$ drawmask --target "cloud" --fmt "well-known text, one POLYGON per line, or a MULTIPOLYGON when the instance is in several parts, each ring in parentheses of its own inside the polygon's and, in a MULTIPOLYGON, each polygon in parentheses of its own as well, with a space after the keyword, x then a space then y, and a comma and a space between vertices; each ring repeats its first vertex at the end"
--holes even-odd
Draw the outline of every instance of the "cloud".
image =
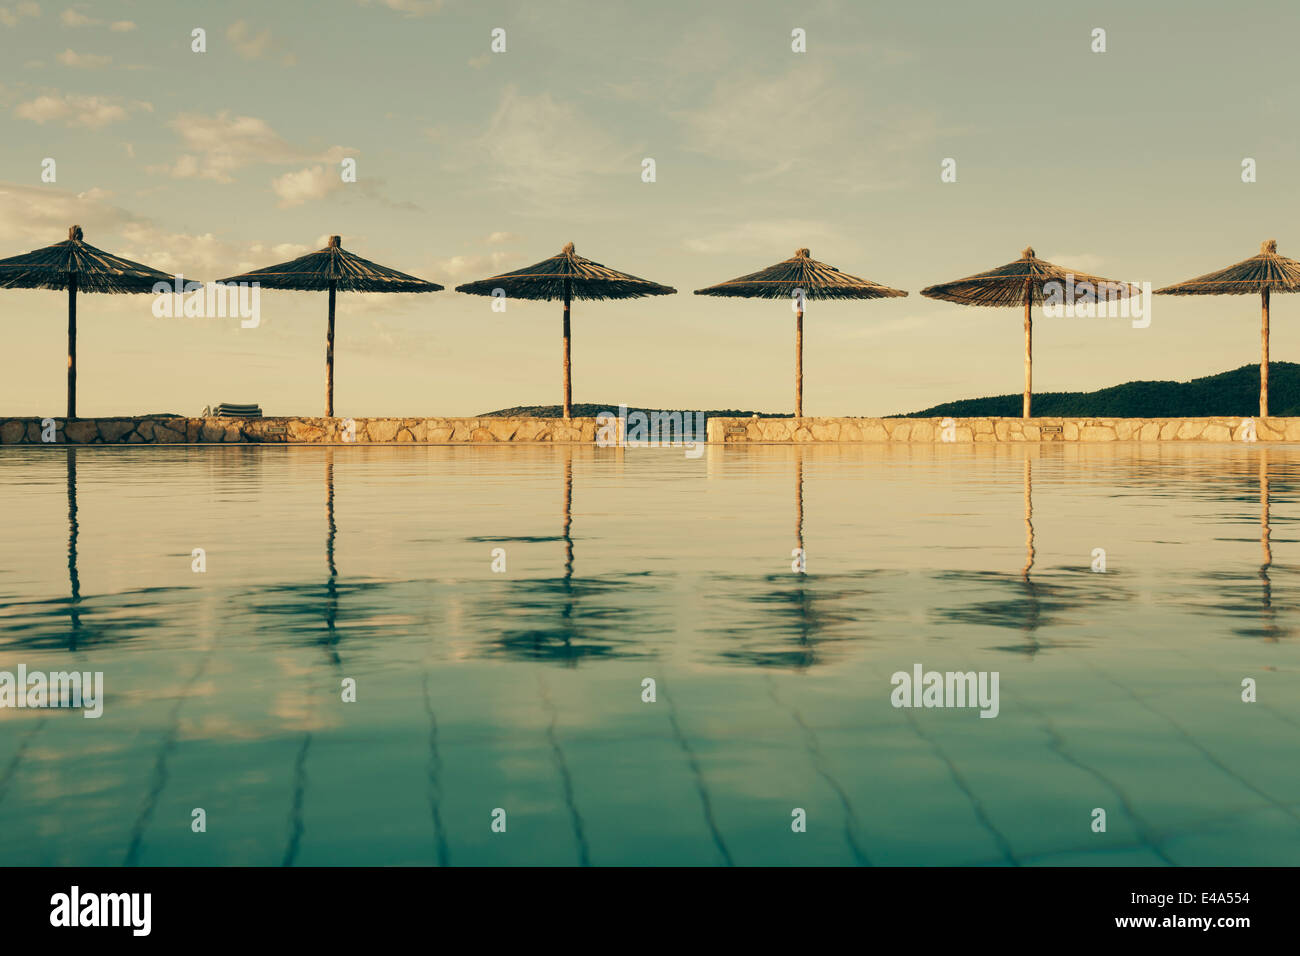
POLYGON ((440 10, 443 5, 442 0, 357 0, 361 6, 369 6, 373 4, 377 4, 397 12, 403 13, 408 16, 423 16, 440 10))
POLYGON ((39 17, 40 13, 39 5, 34 2, 21 2, 12 6, 0 6, 0 23, 7 27, 16 27, 22 19, 39 17))
POLYGON ((247 21, 240 19, 228 28, 226 36, 240 57, 247 60, 279 59, 284 66, 296 65, 296 57, 292 54, 284 51, 281 44, 273 38, 270 29, 265 29, 256 33, 247 21))
MULTIPOLYGON (((91 95, 67 94, 46 94, 18 105, 14 110, 16 116, 42 125, 48 122, 60 122, 69 127, 81 127, 98 129, 127 118, 129 110, 118 99, 91 95)), ((130 104, 130 109, 152 110, 152 105, 145 103, 137 102, 130 104)))
POLYGON ((438 281, 450 286, 459 281, 465 281, 497 275, 506 271, 510 262, 518 255, 500 250, 496 250, 486 255, 477 254, 457 255, 449 258, 435 259, 429 273, 439 277, 438 281))
POLYGON ((521 236, 511 232, 496 231, 485 237, 484 242, 489 245, 495 245, 517 241, 521 236))
POLYGON ((1053 253, 1042 258, 1068 269, 1074 269, 1086 274, 1098 275, 1105 261, 1102 256, 1088 253, 1073 254, 1069 253, 1053 253))
POLYGON ((771 254, 783 258, 791 255, 799 248, 809 247, 821 240, 842 241, 839 231, 827 225, 810 222, 800 217, 783 220, 752 221, 706 235, 683 240, 684 247, 691 252, 710 254, 733 252, 737 249, 769 249, 771 254))
POLYGON ((792 69, 782 76, 730 75, 719 80, 704 103, 683 115, 692 148, 715 158, 741 162, 764 172, 783 171, 792 168, 802 159, 815 154, 829 144, 833 133, 849 117, 839 111, 841 96, 828 86, 822 67, 792 69), (808 109, 810 103, 817 103, 817 109, 808 109))
POLYGON ((247 272, 264 266, 271 262, 288 261, 299 257, 310 251, 322 248, 327 245, 328 237, 322 235, 311 245, 292 243, 277 243, 273 244, 257 242, 241 246, 239 253, 242 257, 218 269, 219 277, 247 272))
POLYGON ((79 54, 69 48, 57 56, 58 61, 66 66, 83 69, 94 69, 106 66, 111 62, 111 56, 88 54, 79 54))
POLYGON ((737 44, 733 25, 725 21, 696 23, 652 58, 637 58, 654 65, 653 74, 645 76, 636 76, 634 71, 613 75, 600 86, 613 99, 639 101, 651 106, 660 106, 666 102, 697 101, 700 93, 699 84, 732 72, 741 72, 750 52, 737 44))
MULTIPOLYGON (((38 248, 66 238, 69 224, 82 224, 87 241, 138 261, 145 261, 116 246, 126 234, 141 235, 153 229, 149 222, 110 202, 112 193, 96 187, 77 193, 51 186, 30 186, 0 182, 0 242, 6 247, 12 246, 38 248)), ((162 246, 163 242, 150 242, 149 252, 162 246)))
POLYGON ((343 185, 338 169, 327 169, 323 164, 283 174, 272 181, 272 189, 280 200, 279 207, 286 208, 322 198, 343 185))
POLYGON ((110 31, 120 33, 130 32, 137 29, 137 25, 133 21, 123 20, 113 22, 110 26, 110 31))
POLYGON ((228 111, 222 111, 213 116, 191 113, 181 114, 170 124, 177 132, 186 148, 213 158, 216 165, 235 166, 256 162, 282 162, 294 160, 301 155, 301 151, 292 146, 275 132, 266 121, 256 117, 231 115, 228 111))
POLYGON ((227 110, 213 115, 182 113, 168 124, 179 134, 184 151, 171 166, 150 167, 150 172, 162 172, 180 179, 198 178, 223 183, 233 182, 232 173, 247 166, 260 164, 287 165, 305 162, 338 163, 344 155, 356 155, 357 151, 335 146, 321 154, 293 146, 285 140, 260 118, 233 115, 227 110))
POLYGON ((835 82, 825 65, 792 67, 781 75, 762 75, 749 71, 735 71, 720 78, 700 105, 675 114, 686 128, 686 149, 748 169, 742 179, 749 183, 796 174, 808 181, 853 191, 894 186, 889 157, 938 139, 939 130, 931 112, 877 100, 852 85, 835 82), (844 162, 844 131, 851 128, 876 147, 868 157, 854 156, 852 162, 844 162))
POLYGON ((498 188, 512 191, 541 206, 568 201, 590 186, 592 176, 623 174, 635 177, 639 172, 639 152, 616 142, 601 127, 582 116, 574 106, 556 100, 550 93, 526 94, 511 86, 506 88, 485 132, 468 143, 473 164, 482 166, 483 177, 498 188))
MULTIPOLYGON (((173 232, 108 201, 112 194, 97 187, 77 193, 49 186, 29 186, 0 181, 0 242, 4 247, 38 248, 66 238, 69 224, 82 224, 88 242, 134 261, 143 262, 171 274, 180 272, 192 278, 214 279, 304 254, 310 248, 301 244, 221 238, 211 233, 193 234, 173 232)), ((325 245, 322 236, 313 248, 325 245)))
POLYGON ((70 8, 63 11, 60 15, 60 19, 65 26, 76 27, 96 25, 103 21, 88 16, 75 8, 70 8))

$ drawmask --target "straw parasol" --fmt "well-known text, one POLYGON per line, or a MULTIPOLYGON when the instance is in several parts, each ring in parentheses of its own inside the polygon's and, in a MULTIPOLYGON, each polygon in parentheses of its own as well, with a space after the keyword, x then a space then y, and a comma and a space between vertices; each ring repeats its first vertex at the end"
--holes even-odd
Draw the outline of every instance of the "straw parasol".
POLYGON ((1181 295, 1234 295, 1258 293, 1261 298, 1261 338, 1262 352, 1260 370, 1260 417, 1268 417, 1269 339, 1269 308, 1271 291, 1292 292, 1300 291, 1300 262, 1277 255, 1277 240, 1270 239, 1262 243, 1259 254, 1222 270, 1181 283, 1156 290, 1156 294, 1181 295))
POLYGON ((1087 282, 1093 291, 1077 294, 1075 302, 1095 302, 1135 295, 1139 291, 1137 286, 1072 271, 1038 258, 1032 247, 1026 247, 1019 259, 989 271, 923 289, 921 295, 965 305, 1008 307, 1023 306, 1025 338, 1025 379, 1022 418, 1031 417, 1032 369, 1032 324, 1031 305, 1041 304, 1053 293, 1044 291, 1046 286, 1055 284, 1061 294, 1071 280, 1077 287, 1087 282))
POLYGON ((217 281, 223 284, 254 283, 263 288, 283 290, 328 291, 328 318, 326 360, 326 417, 333 417, 335 301, 337 291, 394 293, 399 292, 432 292, 442 290, 442 285, 420 279, 365 259, 343 249, 340 236, 330 236, 327 247, 293 260, 217 281))
POLYGON ((805 299, 868 299, 905 297, 909 293, 841 272, 834 267, 812 259, 808 248, 799 248, 792 257, 760 271, 696 291, 695 295, 782 299, 796 299, 795 418, 803 416, 803 305, 805 299))
POLYGON ((165 283, 170 289, 173 277, 147 266, 109 254, 83 241, 83 232, 79 224, 69 227, 68 239, 28 253, 0 260, 0 288, 68 290, 67 420, 76 419, 76 294, 80 292, 121 294, 153 292, 157 283, 165 283))
POLYGON ((592 300, 638 298, 645 296, 675 294, 676 289, 612 269, 576 254, 573 242, 565 243, 560 253, 526 268, 455 287, 457 292, 491 296, 500 288, 507 297, 550 301, 561 298, 564 302, 563 321, 563 418, 571 418, 570 305, 572 298, 592 300))

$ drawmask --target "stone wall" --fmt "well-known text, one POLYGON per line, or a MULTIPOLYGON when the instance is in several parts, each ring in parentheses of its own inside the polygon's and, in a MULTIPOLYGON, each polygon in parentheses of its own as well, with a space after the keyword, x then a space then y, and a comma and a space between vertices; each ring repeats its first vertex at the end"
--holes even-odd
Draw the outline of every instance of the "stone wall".
MULTIPOLYGON (((91 444, 193 443, 428 443, 433 444, 519 442, 594 443, 598 427, 594 418, 555 419, 543 418, 280 418, 245 419, 146 417, 118 417, 74 420, 53 419, 56 443, 91 444), (347 435, 347 422, 354 422, 353 438, 347 435)), ((40 418, 0 418, 0 444, 41 444, 44 429, 40 418)))
POLYGON ((708 424, 708 441, 730 443, 765 442, 777 443, 834 442, 922 442, 926 443, 1039 442, 1182 441, 1224 442, 1248 440, 1252 427, 1258 441, 1300 441, 1300 418, 1266 418, 1215 417, 1146 419, 1128 418, 1063 419, 1059 418, 962 418, 958 419, 866 418, 767 418, 711 418, 708 424))
MULTIPOLYGON (((1017 418, 905 419, 871 418, 711 418, 708 423, 709 443, 899 442, 941 443, 1024 442, 1194 441, 1221 442, 1248 440, 1252 426, 1258 441, 1300 441, 1300 417, 1252 419, 1219 417, 1150 419, 1098 418, 1087 419, 1017 418)), ((512 442, 595 443, 598 426, 595 418, 370 418, 364 419, 308 418, 221 419, 217 418, 120 417, 73 420, 53 419, 56 444, 227 443, 347 443, 346 422, 355 422, 354 443, 418 443, 441 444, 512 442)), ((42 444, 43 420, 36 418, 0 418, 0 444, 42 444)))

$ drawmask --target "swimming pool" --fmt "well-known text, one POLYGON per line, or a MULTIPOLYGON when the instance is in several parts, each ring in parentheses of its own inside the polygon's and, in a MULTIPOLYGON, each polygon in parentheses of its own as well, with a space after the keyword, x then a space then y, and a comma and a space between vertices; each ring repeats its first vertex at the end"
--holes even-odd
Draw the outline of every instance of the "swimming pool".
MULTIPOLYGON (((87 720, 75 709, 0 707, 0 863, 49 865, 658 864, 1290 865, 1300 853, 1295 502, 1300 448, 1123 444, 1107 445, 711 446, 696 459, 678 449, 571 446, 2 447, 0 481, 6 516, 0 552, 0 671, 103 673, 103 716, 87 720), (997 675, 997 717, 982 720, 979 706, 897 706, 895 674, 997 675)), ((951 680, 934 699, 952 705, 951 680)))

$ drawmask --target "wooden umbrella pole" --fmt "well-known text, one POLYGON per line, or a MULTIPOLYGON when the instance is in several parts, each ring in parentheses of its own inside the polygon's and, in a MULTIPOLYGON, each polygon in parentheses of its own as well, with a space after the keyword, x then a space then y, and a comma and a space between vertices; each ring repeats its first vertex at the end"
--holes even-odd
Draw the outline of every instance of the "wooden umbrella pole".
POLYGON ((1026 419, 1031 417, 1032 367, 1032 317, 1031 313, 1032 301, 1032 284, 1027 282, 1025 290, 1024 321, 1025 343, 1025 355, 1024 360, 1025 378, 1022 417, 1026 419))
POLYGON ((1262 308, 1262 326, 1261 330, 1262 350, 1262 356, 1260 374, 1260 418, 1269 416, 1268 401, 1269 357, 1269 315, 1270 293, 1269 287, 1265 287, 1261 292, 1262 308))
POLYGON ((334 351, 335 329, 336 282, 331 278, 328 289, 328 316, 326 362, 326 417, 331 419, 334 415, 333 397, 334 387, 334 351))
POLYGON ((799 308, 796 313, 795 388, 795 418, 802 418, 803 414, 802 402, 803 384, 803 309, 799 308))
POLYGON ((566 277, 564 281, 563 343, 563 416, 566 420, 571 418, 571 387, 570 318, 571 296, 571 279, 566 277))
POLYGON ((67 419, 72 420, 76 418, 76 380, 77 376, 76 357, 76 337, 77 333, 76 324, 76 274, 69 274, 68 294, 68 345, 67 368, 67 419))

